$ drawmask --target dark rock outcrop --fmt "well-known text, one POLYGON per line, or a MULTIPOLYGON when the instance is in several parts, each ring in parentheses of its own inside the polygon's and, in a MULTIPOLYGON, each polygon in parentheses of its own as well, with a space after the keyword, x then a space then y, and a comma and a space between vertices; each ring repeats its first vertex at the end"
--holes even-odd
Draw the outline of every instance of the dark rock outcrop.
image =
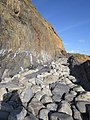
POLYGON ((75 77, 77 80, 77 82, 75 82, 83 86, 85 88, 83 89, 90 90, 90 60, 85 61, 87 62, 80 63, 72 56, 70 57, 69 57, 68 61, 70 65, 69 66, 70 70, 70 74, 74 76, 75 76, 75 77))

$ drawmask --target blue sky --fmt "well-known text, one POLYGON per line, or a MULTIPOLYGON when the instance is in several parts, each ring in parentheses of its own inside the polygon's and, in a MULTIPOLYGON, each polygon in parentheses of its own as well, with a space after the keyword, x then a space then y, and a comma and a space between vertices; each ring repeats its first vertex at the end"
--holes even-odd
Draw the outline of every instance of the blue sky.
POLYGON ((70 52, 74 52, 79 53, 86 54, 90 55, 90 0, 32 0, 32 2, 37 9, 40 13, 42 17, 46 19, 54 28, 56 32, 60 37, 62 40, 66 50, 70 52))

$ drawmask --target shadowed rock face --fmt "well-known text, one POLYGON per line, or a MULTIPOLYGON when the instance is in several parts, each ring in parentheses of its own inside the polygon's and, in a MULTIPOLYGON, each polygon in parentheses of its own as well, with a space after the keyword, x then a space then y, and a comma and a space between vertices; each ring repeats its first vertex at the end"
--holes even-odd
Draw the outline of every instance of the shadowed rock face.
POLYGON ((32 64, 34 64, 46 62, 51 60, 57 56, 65 52, 65 49, 64 48, 61 40, 55 32, 51 25, 46 21, 43 19, 29 0, 0 0, 0 60, 2 64, 0 65, 2 69, 4 67, 10 70, 15 73, 15 71, 19 71, 20 67, 26 68, 27 67, 32 64))
POLYGON ((90 91, 90 60, 85 61, 87 62, 80 63, 72 56, 70 57, 69 57, 68 61, 70 65, 69 66, 71 75, 75 76, 76 80, 77 78, 77 83, 83 86, 84 88, 85 89, 90 91))

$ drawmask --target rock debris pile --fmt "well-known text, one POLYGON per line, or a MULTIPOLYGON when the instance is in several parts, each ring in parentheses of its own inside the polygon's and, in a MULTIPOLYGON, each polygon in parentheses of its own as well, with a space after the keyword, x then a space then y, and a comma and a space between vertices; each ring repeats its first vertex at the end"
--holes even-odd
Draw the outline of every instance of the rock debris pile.
POLYGON ((59 58, 57 61, 53 62, 49 65, 44 65, 36 67, 38 68, 32 69, 25 69, 24 71, 20 72, 12 77, 13 78, 7 77, 3 77, 3 79, 0 84, 0 120, 85 120, 83 119, 88 120, 90 119, 90 92, 83 89, 82 86, 75 84, 77 83, 77 79, 73 76, 70 75, 70 70, 68 66, 69 65, 67 62, 67 58, 59 58))

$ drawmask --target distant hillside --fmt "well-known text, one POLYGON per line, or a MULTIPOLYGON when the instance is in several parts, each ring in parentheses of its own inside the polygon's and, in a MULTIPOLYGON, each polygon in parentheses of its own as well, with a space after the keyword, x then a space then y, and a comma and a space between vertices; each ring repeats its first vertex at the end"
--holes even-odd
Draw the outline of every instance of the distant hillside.
POLYGON ((69 54, 74 56, 79 62, 85 62, 86 60, 90 60, 90 56, 89 55, 79 54, 73 54, 69 53, 69 54))

